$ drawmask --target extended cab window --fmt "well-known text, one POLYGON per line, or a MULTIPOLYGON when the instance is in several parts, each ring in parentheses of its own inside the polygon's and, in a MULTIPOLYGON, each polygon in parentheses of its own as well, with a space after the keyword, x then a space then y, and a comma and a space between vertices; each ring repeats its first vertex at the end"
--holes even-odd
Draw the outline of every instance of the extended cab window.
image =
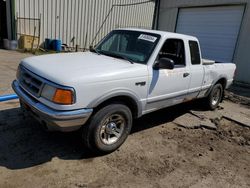
POLYGON ((199 47, 197 42, 195 41, 189 41, 189 46, 190 50, 191 60, 192 65, 197 65, 201 63, 200 56, 199 47))
POLYGON ((185 59, 184 42, 182 40, 178 39, 167 39, 164 44, 160 52, 159 53, 159 59, 162 58, 168 58, 173 60, 175 65, 175 67, 181 67, 185 66, 185 59))

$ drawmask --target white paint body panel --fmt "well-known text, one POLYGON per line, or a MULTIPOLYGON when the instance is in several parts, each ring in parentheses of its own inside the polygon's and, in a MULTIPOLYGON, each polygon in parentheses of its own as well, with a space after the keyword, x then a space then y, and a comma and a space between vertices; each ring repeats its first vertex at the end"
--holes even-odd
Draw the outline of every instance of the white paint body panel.
POLYGON ((91 52, 85 52, 38 56, 25 59, 20 63, 32 72, 54 83, 65 86, 73 87, 76 93, 76 103, 72 105, 61 105, 55 104, 41 97, 36 99, 52 109, 61 110, 71 110, 85 108, 94 108, 98 100, 103 99, 107 99, 114 96, 125 95, 131 96, 140 107, 138 114, 142 115, 155 110, 183 102, 188 96, 191 100, 199 97, 203 97, 208 90, 213 84, 221 78, 225 78, 229 85, 232 81, 235 68, 235 65, 231 63, 225 64, 202 65, 192 66, 190 60, 190 55, 186 55, 186 67, 172 70, 154 70, 153 65, 160 50, 165 41, 169 38, 174 38, 183 39, 185 46, 186 54, 189 54, 188 41, 193 40, 198 41, 195 37, 165 32, 149 30, 133 29, 126 29, 160 34, 161 38, 146 65, 135 63, 131 65, 129 61, 114 58, 103 55, 98 55, 91 52), (143 86, 136 85, 137 82, 143 82, 147 83, 143 86), (185 72, 191 73, 189 77, 183 78, 185 72), (193 95, 193 90, 197 92, 193 95))

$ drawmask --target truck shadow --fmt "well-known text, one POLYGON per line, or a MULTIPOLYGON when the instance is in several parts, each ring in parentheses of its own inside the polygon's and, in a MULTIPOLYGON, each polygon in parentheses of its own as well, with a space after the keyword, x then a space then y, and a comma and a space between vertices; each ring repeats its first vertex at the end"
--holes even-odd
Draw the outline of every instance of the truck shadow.
MULTIPOLYGON (((19 107, 11 109, 0 111, 0 165, 9 169, 21 169, 31 167, 51 161, 55 157, 65 160, 77 160, 82 159, 91 161, 94 157, 98 157, 82 146, 79 132, 68 133, 52 132, 47 132, 42 129, 38 122, 29 117, 24 117, 19 107)), ((191 109, 200 108, 196 104, 192 102, 165 109, 145 116, 135 121, 132 130, 131 134, 134 134, 140 131, 154 127, 171 121, 177 117, 188 112, 191 109)))
POLYGON ((200 101, 189 101, 191 102, 184 103, 170 107, 162 109, 152 113, 150 113, 140 118, 135 120, 133 127, 131 131, 131 134, 147 129, 149 129, 162 124, 170 122, 174 120, 178 117, 184 114, 189 112, 191 110, 203 111, 205 110, 200 101))

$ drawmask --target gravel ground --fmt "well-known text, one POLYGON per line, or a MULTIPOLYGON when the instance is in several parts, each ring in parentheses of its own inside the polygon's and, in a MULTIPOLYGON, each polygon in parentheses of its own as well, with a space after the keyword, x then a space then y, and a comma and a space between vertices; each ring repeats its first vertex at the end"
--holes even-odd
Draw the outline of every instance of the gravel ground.
MULTIPOLYGON (((96 156, 86 150, 82 145, 78 132, 70 133, 47 132, 41 129, 40 125, 33 119, 22 114, 17 100, 0 103, 0 187, 47 187, 155 187, 250 187, 250 128, 224 118, 225 113, 236 113, 237 117, 250 118, 250 110, 248 101, 229 93, 226 99, 218 109, 213 112, 203 110, 198 102, 191 102, 162 110, 145 116, 135 121, 130 136, 120 149, 108 155, 102 156, 96 156), (212 122, 216 128, 208 129, 203 126, 186 127, 174 122, 187 114, 190 116, 190 123, 193 117, 212 122)), ((0 56, 0 60, 4 59, 5 63, 1 64, 0 70, 1 88, 6 88, 0 94, 4 94, 12 91, 9 86, 15 75, 16 66, 22 57, 27 54, 16 55, 15 51, 7 57, 0 56)), ((0 54, 11 53, 6 51, 0 51, 0 54)))

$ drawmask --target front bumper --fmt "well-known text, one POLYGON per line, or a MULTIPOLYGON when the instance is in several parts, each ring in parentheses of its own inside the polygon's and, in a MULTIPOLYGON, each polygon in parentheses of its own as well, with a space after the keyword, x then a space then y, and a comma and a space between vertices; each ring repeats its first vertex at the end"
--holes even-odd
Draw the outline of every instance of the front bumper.
POLYGON ((65 132, 73 131, 79 129, 82 125, 86 123, 92 113, 93 109, 83 109, 64 111, 60 111, 52 109, 44 105, 38 101, 29 96, 19 85, 17 81, 16 80, 12 82, 12 87, 16 93, 19 97, 21 106, 28 112, 32 114, 41 124, 46 126, 49 130, 55 130, 65 132))

